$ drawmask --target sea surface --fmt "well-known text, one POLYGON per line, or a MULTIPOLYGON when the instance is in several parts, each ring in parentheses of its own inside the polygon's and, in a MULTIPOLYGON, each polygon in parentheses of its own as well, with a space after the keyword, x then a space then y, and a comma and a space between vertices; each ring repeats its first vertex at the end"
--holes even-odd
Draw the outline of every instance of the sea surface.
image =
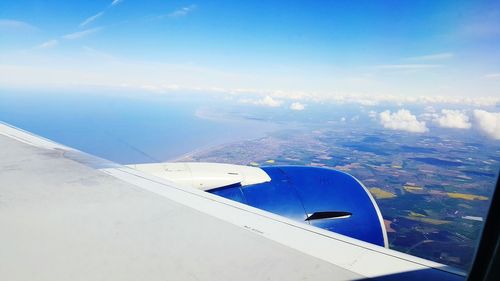
POLYGON ((195 99, 183 96, 150 94, 121 94, 53 93, 15 92, 1 91, 0 96, 0 120, 23 129, 63 144, 100 157, 123 164, 167 161, 193 151, 218 145, 262 136, 275 128, 273 124, 256 120, 227 120, 223 118, 209 118, 199 111, 215 102, 209 96, 195 99))

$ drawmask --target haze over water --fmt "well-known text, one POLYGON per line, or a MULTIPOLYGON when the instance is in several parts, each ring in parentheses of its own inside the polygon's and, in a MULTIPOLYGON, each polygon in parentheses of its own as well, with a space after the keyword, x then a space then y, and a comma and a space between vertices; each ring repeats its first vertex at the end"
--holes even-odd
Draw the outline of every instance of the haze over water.
POLYGON ((189 97, 169 96, 162 96, 147 94, 121 95, 105 94, 70 94, 25 93, 0 91, 0 120, 63 144, 122 164, 153 162, 162 162, 193 151, 235 141, 260 137, 276 126, 257 121, 241 120, 234 122, 228 120, 204 117, 199 110, 210 105, 210 99, 193 99, 189 97))

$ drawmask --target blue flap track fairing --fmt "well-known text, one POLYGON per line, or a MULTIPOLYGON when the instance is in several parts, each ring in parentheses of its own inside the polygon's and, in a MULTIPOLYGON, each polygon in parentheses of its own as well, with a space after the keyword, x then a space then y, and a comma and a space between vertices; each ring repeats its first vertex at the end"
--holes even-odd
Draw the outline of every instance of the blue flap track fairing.
POLYGON ((331 169, 324 168, 297 166, 261 167, 270 177, 272 181, 244 186, 237 184, 210 190, 208 192, 239 202, 321 228, 384 247, 388 247, 387 236, 382 216, 375 201, 367 189, 354 177, 346 173, 331 169))

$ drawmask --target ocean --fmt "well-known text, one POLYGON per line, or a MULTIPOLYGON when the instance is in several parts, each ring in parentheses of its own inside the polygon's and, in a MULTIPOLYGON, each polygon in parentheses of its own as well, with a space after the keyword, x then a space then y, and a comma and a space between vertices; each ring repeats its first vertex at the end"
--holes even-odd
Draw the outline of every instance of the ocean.
POLYGON ((0 94, 0 120, 68 146, 122 164, 156 162, 167 161, 181 156, 192 151, 232 142, 261 137, 276 127, 270 122, 255 120, 233 120, 221 118, 211 118, 199 113, 209 107, 215 103, 219 106, 222 101, 215 99, 209 95, 193 98, 188 95, 170 95, 135 93, 120 94, 110 93, 97 94, 81 93, 55 93, 11 92, 3 90, 0 94))

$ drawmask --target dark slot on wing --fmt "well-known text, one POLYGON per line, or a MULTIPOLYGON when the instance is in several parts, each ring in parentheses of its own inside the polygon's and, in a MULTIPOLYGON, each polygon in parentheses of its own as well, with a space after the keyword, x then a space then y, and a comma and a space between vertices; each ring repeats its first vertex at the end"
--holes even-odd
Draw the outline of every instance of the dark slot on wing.
POLYGON ((337 219, 348 218, 353 214, 349 212, 339 211, 328 211, 326 212, 316 212, 306 218, 305 221, 319 220, 322 219, 337 219))

